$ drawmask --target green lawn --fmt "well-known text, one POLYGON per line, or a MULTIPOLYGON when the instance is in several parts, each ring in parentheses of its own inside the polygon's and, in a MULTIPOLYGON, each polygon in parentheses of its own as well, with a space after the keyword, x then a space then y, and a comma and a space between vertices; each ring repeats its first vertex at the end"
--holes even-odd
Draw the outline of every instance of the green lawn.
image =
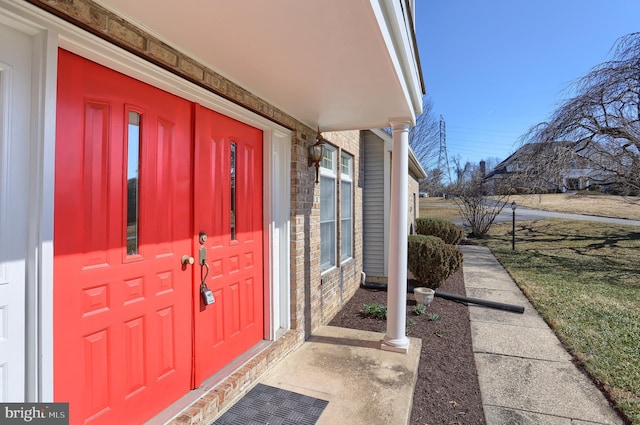
POLYGON ((443 219, 452 220, 461 218, 460 210, 453 200, 447 200, 440 198, 420 198, 419 217, 439 218, 443 219))
POLYGON ((568 349, 584 366, 596 381, 600 383, 634 424, 640 425, 640 228, 605 224, 563 220, 547 220, 543 221, 516 223, 516 252, 511 251, 511 223, 492 226, 489 238, 480 242, 489 247, 558 335, 568 349))

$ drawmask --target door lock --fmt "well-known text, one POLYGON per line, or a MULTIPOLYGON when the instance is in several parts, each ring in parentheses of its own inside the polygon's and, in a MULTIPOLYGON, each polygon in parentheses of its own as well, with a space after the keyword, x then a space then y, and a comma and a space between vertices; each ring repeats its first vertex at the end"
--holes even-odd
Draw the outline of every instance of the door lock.
POLYGON ((206 262, 206 248, 201 246, 200 251, 201 280, 200 291, 202 297, 202 301, 205 307, 214 303, 215 302, 215 298, 212 291, 207 287, 206 283, 206 279, 209 273, 209 266, 206 262))
POLYGON ((203 300, 204 305, 207 306, 212 304, 215 302, 215 298, 212 291, 208 288, 204 282, 203 282, 200 287, 201 293, 203 300))
POLYGON ((195 262, 195 258, 187 255, 183 255, 181 259, 181 264, 186 266, 187 265, 193 265, 195 262))
POLYGON ((199 264, 200 266, 204 266, 206 265, 207 257, 207 251, 206 247, 203 246, 199 248, 199 264))
POLYGON ((206 283, 206 279, 209 273, 209 266, 207 263, 207 247, 204 245, 207 239, 207 236, 205 232, 200 232, 199 237, 199 243, 203 246, 200 246, 199 251, 199 255, 198 262, 201 268, 201 278, 200 291, 203 303, 205 307, 215 303, 215 298, 213 292, 207 287, 206 283))

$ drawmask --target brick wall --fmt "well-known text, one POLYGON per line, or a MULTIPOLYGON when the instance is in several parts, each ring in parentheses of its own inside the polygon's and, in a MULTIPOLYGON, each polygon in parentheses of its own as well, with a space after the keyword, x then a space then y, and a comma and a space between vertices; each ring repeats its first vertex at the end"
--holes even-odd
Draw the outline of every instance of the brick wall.
POLYGON ((408 180, 408 223, 411 231, 412 223, 415 229, 415 218, 419 217, 419 182, 415 178, 410 175, 408 180))
MULTIPOLYGON (((340 203, 338 200, 337 228, 336 240, 338 244, 337 254, 337 266, 320 275, 320 252, 318 248, 317 270, 314 274, 311 281, 311 329, 327 323, 338 313, 341 308, 353 295, 358 288, 360 283, 362 267, 362 176, 360 162, 360 151, 362 147, 361 131, 346 131, 344 132, 327 132, 322 135, 337 149, 338 171, 338 190, 336 199, 340 200, 340 167, 341 151, 353 155, 353 177, 352 181, 353 195, 353 257, 343 262, 340 260, 341 254, 340 244, 342 231, 340 224, 340 203)), ((314 243, 320 243, 320 226, 314 226, 311 231, 311 238, 314 243)))
MULTIPOLYGON (((309 129, 304 131, 299 131, 292 141, 291 184, 291 218, 290 247, 291 257, 290 261, 291 271, 290 279, 291 285, 290 299, 291 327, 295 329, 303 330, 307 338, 311 332, 311 325, 308 319, 310 287, 311 278, 315 270, 319 273, 320 252, 319 247, 319 241, 315 241, 312 230, 319 228, 319 194, 316 194, 315 175, 315 168, 307 165, 308 147, 315 142, 315 131, 309 129)), ((319 238, 319 230, 315 230, 318 238, 319 238)))

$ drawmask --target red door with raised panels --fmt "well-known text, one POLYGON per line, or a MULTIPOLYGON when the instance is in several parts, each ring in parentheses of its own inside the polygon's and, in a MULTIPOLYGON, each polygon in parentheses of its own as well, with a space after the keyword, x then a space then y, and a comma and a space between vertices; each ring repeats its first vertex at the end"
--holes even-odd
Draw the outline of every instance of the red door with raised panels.
POLYGON ((226 365, 238 355, 255 345, 264 335, 263 317, 262 216, 262 132, 254 128, 200 106, 196 106, 195 157, 195 232, 206 236, 206 241, 195 237, 196 264, 201 268, 201 275, 216 301, 205 307, 202 298, 194 304, 196 349, 195 379, 197 384, 226 365), (206 259, 206 263, 201 265, 201 251, 206 259))
POLYGON ((142 423, 172 403, 217 370, 263 338, 262 226, 262 132, 60 49, 59 54, 54 233, 54 400, 69 403, 71 424, 142 423), (200 291, 201 272, 209 268, 204 284, 214 292, 215 302, 205 307, 200 291), (199 265, 200 231, 208 233, 206 265, 199 265), (196 264, 183 264, 183 257, 196 256, 196 264))

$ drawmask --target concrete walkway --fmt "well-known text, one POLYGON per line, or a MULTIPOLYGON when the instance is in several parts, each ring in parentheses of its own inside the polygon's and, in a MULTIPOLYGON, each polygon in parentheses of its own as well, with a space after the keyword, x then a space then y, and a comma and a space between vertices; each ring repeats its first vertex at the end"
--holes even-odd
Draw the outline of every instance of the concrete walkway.
POLYGON ((487 425, 559 425, 624 424, 595 385, 576 366, 553 332, 535 310, 491 252, 485 247, 461 245, 464 256, 463 270, 466 290, 469 297, 525 306, 525 314, 520 314, 470 305, 469 309, 473 345, 482 399, 487 425))

